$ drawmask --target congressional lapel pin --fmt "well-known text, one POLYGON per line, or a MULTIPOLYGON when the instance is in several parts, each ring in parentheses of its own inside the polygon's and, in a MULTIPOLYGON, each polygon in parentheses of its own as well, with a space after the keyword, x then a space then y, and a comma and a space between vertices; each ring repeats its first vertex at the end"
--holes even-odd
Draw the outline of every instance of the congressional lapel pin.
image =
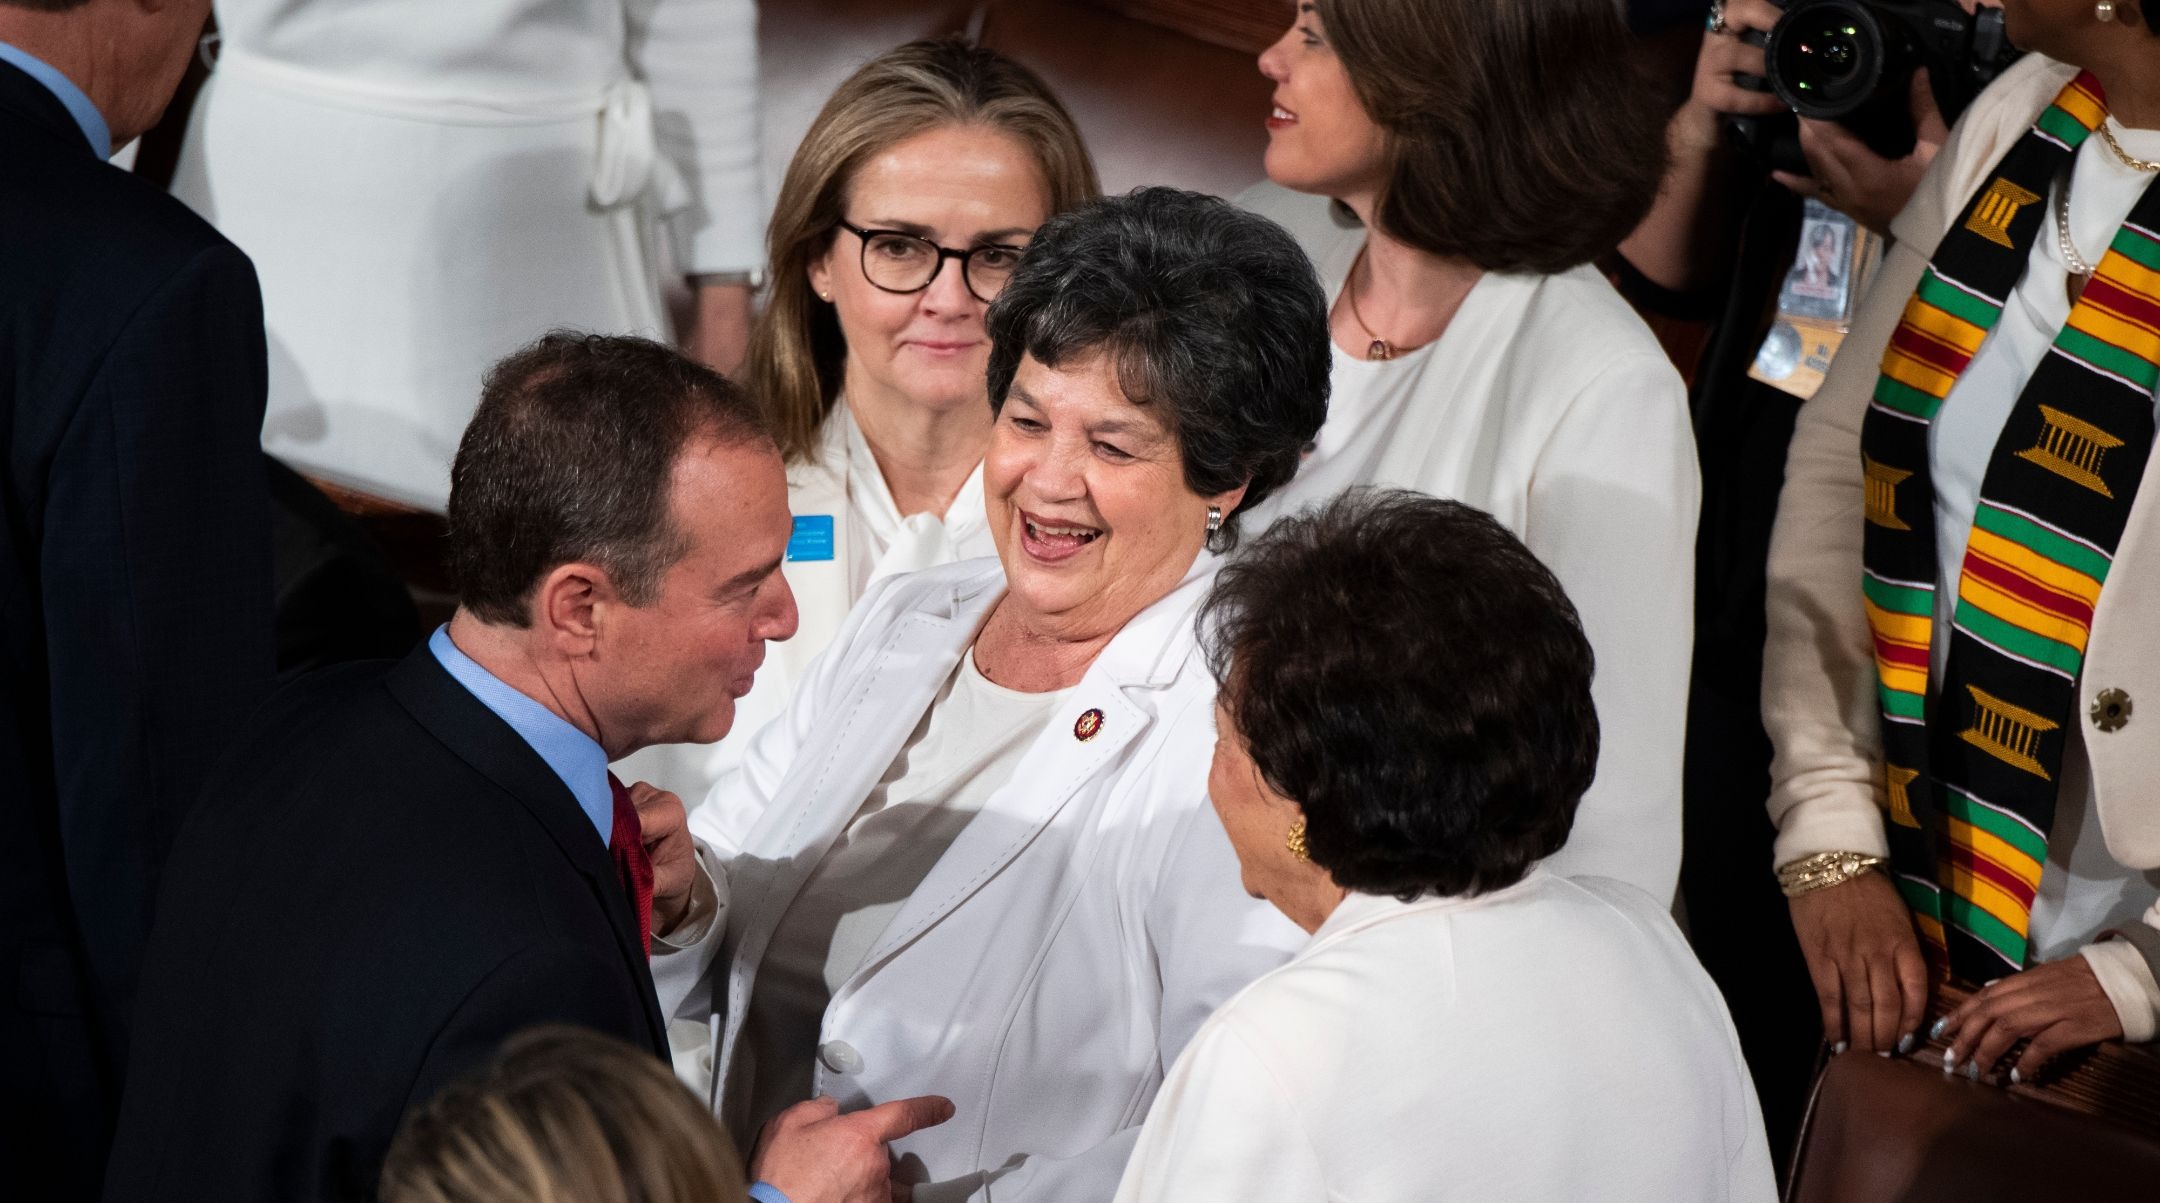
POLYGON ((830 561, 835 558, 835 520, 832 515, 819 514, 815 515, 798 515, 794 517, 790 539, 785 554, 786 562, 830 561))
POLYGON ((1074 736, 1078 741, 1088 742, 1101 732, 1104 721, 1104 712, 1099 708, 1090 708, 1081 714, 1074 725, 1074 736))

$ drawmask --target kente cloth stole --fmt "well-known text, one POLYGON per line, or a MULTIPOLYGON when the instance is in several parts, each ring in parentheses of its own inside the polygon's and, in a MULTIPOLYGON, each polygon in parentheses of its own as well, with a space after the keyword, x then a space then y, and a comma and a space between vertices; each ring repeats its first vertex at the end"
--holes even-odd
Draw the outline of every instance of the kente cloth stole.
POLYGON ((2113 241, 2003 428, 1986 470, 1954 598, 1938 598, 1934 502, 1929 456, 1929 427, 2023 274, 2034 239, 2048 223, 2050 186, 2106 112, 2102 89, 2088 73, 2077 76, 2010 150, 1940 243, 1886 350, 1861 439, 1865 485, 1864 603, 1873 637, 1882 719, 1891 868, 1939 970, 1981 983, 2025 967, 2032 905, 2041 877, 2090 623, 2154 441, 2154 386, 2160 378, 2160 183, 2148 188, 2113 241), (1929 691, 1936 606, 1951 604, 1950 645, 1939 688, 1929 691))

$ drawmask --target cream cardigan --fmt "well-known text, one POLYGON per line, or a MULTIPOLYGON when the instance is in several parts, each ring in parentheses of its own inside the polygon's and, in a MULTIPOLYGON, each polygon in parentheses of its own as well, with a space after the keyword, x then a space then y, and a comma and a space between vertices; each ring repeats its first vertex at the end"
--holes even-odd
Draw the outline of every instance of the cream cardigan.
MULTIPOLYGON (((1897 238, 1857 314, 1846 345, 1817 396, 1801 410, 1790 448, 1783 494, 1770 550, 1763 697, 1764 722, 1775 747, 1769 812, 1778 829, 1776 863, 1831 849, 1887 854, 1882 808, 1880 736, 1870 635, 1860 600, 1864 500, 1859 448, 1861 425, 1878 372, 1878 360, 1933 250, 1964 203, 2076 69, 2030 54, 1979 98, 1961 120, 1893 228, 1897 238)), ((2075 780, 2088 768, 2107 849, 2126 867, 2160 869, 2160 713, 2137 715, 2115 732, 2103 732, 2089 717, 2096 695, 2111 688, 2160 711, 2160 643, 2150 620, 2160 596, 2160 490, 2148 481, 2136 499, 2093 622, 2063 777, 2075 780)), ((2160 986, 2128 941, 2110 941, 2081 949, 2116 1007, 2128 1039, 2149 1040, 2160 1017, 2160 986)), ((2143 918, 2160 929, 2160 907, 2143 918)))

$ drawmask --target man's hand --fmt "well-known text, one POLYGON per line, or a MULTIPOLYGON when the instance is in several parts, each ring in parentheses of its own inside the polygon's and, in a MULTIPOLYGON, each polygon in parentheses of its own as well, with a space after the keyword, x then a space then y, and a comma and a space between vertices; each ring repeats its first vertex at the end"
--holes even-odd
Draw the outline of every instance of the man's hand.
POLYGON ((781 1191, 793 1203, 886 1203, 905 1198, 905 1187, 890 1182, 891 1160, 887 1145, 918 1130, 944 1123, 954 1115, 953 1103, 941 1096, 917 1096, 841 1115, 835 1099, 822 1097, 792 1106, 769 1121, 761 1132, 750 1165, 750 1176, 781 1191))
POLYGON ((2002 978, 1976 992, 1942 1021, 1939 1034, 1951 1044, 1943 1062, 1946 1072, 1965 1066, 1969 1077, 1986 1073, 2019 1039, 2031 1038, 2012 1070, 2020 1081, 2028 1081, 2058 1054, 2124 1035, 2119 1016, 2084 957, 2076 954, 2002 978))
POLYGON ((1820 1002, 1825 1040, 1841 1050, 1845 1045, 1878 1052, 1898 1050, 1906 1037, 1914 1035, 1924 1015, 1928 989, 1926 969, 1908 909, 1891 881, 1879 872, 1868 872, 1841 884, 1809 892, 1789 900, 1794 927, 1820 1002))
POLYGON ((742 364, 747 348, 752 319, 751 289, 747 285, 735 283, 701 283, 692 281, 692 307, 688 328, 683 333, 684 349, 694 358, 725 375, 733 375, 742 364))
POLYGON ((652 927, 656 935, 669 935, 692 911, 695 884, 702 878, 695 861, 694 842, 688 831, 686 811, 677 795, 641 781, 629 787, 629 795, 638 815, 643 842, 654 872, 652 927))
POLYGON ((1834 122, 1803 119, 1800 124, 1800 143, 1813 177, 1776 172, 1773 177, 1790 190, 1816 199, 1847 214, 1878 234, 1888 235, 1891 222, 1909 201, 1928 167, 1948 137, 1949 130, 1936 106, 1925 69, 1914 73, 1909 103, 1918 138, 1911 153, 1892 161, 1878 156, 1848 129, 1834 122))

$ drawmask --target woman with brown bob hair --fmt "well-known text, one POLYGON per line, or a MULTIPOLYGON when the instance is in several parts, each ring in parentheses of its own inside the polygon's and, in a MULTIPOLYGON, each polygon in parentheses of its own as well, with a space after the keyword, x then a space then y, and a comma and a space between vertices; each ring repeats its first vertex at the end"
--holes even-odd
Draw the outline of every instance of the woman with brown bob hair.
POLYGON ((954 38, 906 43, 867 62, 838 87, 811 125, 788 166, 768 228, 769 295, 749 341, 743 382, 768 408, 786 460, 796 529, 784 570, 801 612, 796 637, 773 645, 752 693, 739 702, 734 738, 717 745, 671 747, 635 766, 648 779, 697 799, 733 765, 749 736, 781 710, 809 662, 827 645, 866 586, 880 577, 995 553, 984 518, 980 467, 994 421, 984 384, 989 349, 983 317, 1038 224, 1099 195, 1097 172, 1073 119, 1036 74, 998 53, 954 38))
POLYGON ((1334 358, 1330 419, 1296 479, 1272 504, 1281 513, 1361 485, 1403 486, 1491 512, 1552 569, 1575 600, 1600 666, 1594 693, 1607 738, 1569 843, 1552 859, 1556 872, 1616 877, 1669 902, 1679 869, 1681 752, 1692 636, 1692 560, 1699 487, 1683 383, 1650 332, 1590 264, 1634 228, 1655 196, 1665 155, 1658 92, 1630 63, 1628 35, 1611 0, 1310 0, 1259 65, 1274 83, 1264 183, 1243 202, 1288 227, 1311 256, 1330 297, 1334 358))

